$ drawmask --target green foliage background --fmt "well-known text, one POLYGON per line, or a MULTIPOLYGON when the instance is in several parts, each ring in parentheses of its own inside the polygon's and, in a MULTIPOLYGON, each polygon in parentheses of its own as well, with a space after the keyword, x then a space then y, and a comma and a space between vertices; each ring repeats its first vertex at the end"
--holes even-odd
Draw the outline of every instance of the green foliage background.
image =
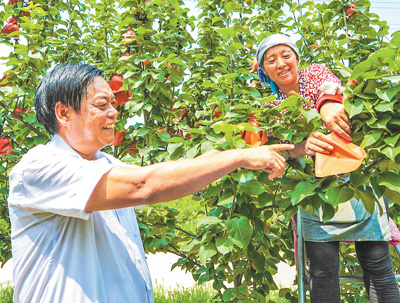
MULTIPOLYGON (((271 33, 285 32, 298 38, 297 45, 301 53, 300 68, 316 63, 326 64, 342 81, 350 98, 344 103, 352 119, 353 141, 366 149, 368 156, 359 170, 350 174, 349 179, 338 176, 316 179, 313 173, 313 160, 308 158, 289 161, 287 171, 282 178, 270 181, 265 172, 253 172, 240 169, 214 183, 193 197, 200 210, 192 217, 197 218, 196 228, 186 225, 187 216, 166 205, 148 207, 137 212, 146 252, 172 252, 182 257, 175 265, 190 271, 199 285, 210 281, 217 292, 215 300, 219 302, 265 302, 265 295, 277 288, 272 278, 280 261, 294 263, 293 235, 290 220, 300 206, 312 211, 322 206, 326 220, 333 216, 336 206, 352 197, 361 198, 369 211, 374 209, 376 198, 385 194, 391 202, 391 216, 397 219, 400 190, 398 157, 400 146, 399 82, 400 78, 400 33, 387 42, 388 26, 370 11, 370 3, 366 0, 353 1, 358 6, 356 14, 347 17, 345 12, 351 2, 335 0, 321 3, 310 1, 268 0, 238 1, 221 0, 195 1, 200 14, 194 18, 181 0, 62 1, 58 0, 28 2, 24 0, 13 6, 3 2, 0 7, 0 18, 4 26, 13 14, 19 21, 19 39, 0 34, 0 44, 11 46, 13 50, 5 60, 8 67, 7 78, 0 83, 0 136, 11 139, 14 154, 0 156, 1 183, 0 260, 3 264, 11 258, 9 221, 7 212, 8 174, 23 154, 36 145, 46 143, 49 139, 42 126, 37 123, 33 107, 35 89, 41 77, 53 66, 66 61, 83 61, 101 68, 110 77, 117 73, 124 77, 124 88, 132 94, 131 101, 119 107, 118 131, 125 129, 125 140, 121 145, 106 147, 106 151, 127 162, 142 166, 163 161, 194 157, 210 149, 250 148, 240 136, 242 131, 254 129, 246 120, 253 112, 261 125, 253 130, 267 130, 270 144, 281 141, 301 142, 311 132, 322 127, 317 111, 303 109, 304 99, 292 96, 273 109, 262 104, 275 100, 269 88, 249 87, 250 82, 259 81, 257 74, 249 72, 258 43, 271 33), (124 35, 130 27, 136 34, 129 42, 124 35), (129 123, 134 116, 143 116, 143 123, 129 123), (358 86, 346 86, 347 79, 357 80, 358 86), (18 107, 29 109, 26 114, 15 112, 18 107), (217 106, 222 115, 218 117, 213 112, 217 106), (194 29, 198 34, 196 42, 192 35, 194 29), (132 151, 133 144, 138 150, 138 154, 132 151)), ((354 261, 354 248, 344 245, 341 249, 343 260, 342 272, 361 271, 354 261)), ((355 286, 344 286, 343 293, 348 302, 357 302, 366 296, 355 286)), ((279 294, 296 303, 296 293, 289 289, 281 289, 279 294)), ((397 260, 393 266, 400 268, 397 260)))

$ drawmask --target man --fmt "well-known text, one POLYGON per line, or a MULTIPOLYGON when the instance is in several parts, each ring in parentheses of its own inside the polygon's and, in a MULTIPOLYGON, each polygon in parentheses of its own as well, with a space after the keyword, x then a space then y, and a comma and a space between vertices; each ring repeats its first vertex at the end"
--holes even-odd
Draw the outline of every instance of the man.
POLYGON ((194 193, 210 183, 240 167, 251 169, 262 169, 270 173, 269 178, 280 177, 285 168, 285 160, 277 151, 292 149, 293 145, 275 145, 239 150, 230 150, 192 159, 173 161, 143 167, 127 166, 111 156, 99 151, 113 142, 115 121, 118 113, 114 106, 115 98, 101 71, 91 65, 67 63, 55 68, 46 75, 39 84, 35 98, 35 105, 38 119, 53 138, 46 146, 40 145, 29 151, 15 167, 10 175, 9 209, 12 228, 12 241, 15 291, 14 302, 50 302, 133 302, 144 303, 153 302, 152 285, 134 211, 131 206, 169 201, 194 193))

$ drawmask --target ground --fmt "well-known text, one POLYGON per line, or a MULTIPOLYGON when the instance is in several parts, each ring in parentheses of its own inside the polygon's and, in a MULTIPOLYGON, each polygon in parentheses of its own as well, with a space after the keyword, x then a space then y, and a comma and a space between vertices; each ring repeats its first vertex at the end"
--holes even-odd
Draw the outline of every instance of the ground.
MULTIPOLYGON (((171 266, 180 258, 172 254, 156 253, 158 254, 151 254, 147 255, 147 259, 152 278, 153 284, 162 285, 166 289, 175 289, 179 287, 184 287, 186 288, 194 286, 196 284, 191 275, 191 274, 176 268, 171 273, 171 266)), ((278 263, 278 272, 274 277, 275 281, 279 287, 288 288, 293 286, 296 273, 295 267, 291 267, 284 263, 278 263)), ((0 284, 7 285, 8 283, 12 284, 12 258, 0 270, 0 284)))

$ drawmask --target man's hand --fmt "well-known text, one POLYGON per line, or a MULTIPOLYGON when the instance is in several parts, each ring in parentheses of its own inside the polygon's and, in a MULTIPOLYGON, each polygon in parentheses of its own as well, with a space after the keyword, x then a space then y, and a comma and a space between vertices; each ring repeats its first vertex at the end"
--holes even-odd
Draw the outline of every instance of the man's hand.
POLYGON ((290 150, 294 148, 294 145, 290 144, 278 144, 274 145, 265 145, 260 147, 247 149, 243 149, 243 155, 245 159, 246 163, 243 168, 254 170, 260 169, 270 173, 269 178, 270 179, 277 177, 281 177, 285 170, 286 162, 284 158, 277 152, 285 150, 290 150))
POLYGON ((325 124, 328 129, 339 136, 343 139, 347 141, 352 141, 352 138, 350 136, 351 132, 350 125, 350 121, 347 112, 346 112, 343 104, 337 102, 333 102, 327 101, 321 107, 320 112, 322 120, 325 124))
POLYGON ((326 141, 327 136, 319 132, 312 132, 307 139, 305 145, 305 155, 312 156, 313 156, 317 153, 327 154, 328 156, 333 150, 335 148, 326 141))

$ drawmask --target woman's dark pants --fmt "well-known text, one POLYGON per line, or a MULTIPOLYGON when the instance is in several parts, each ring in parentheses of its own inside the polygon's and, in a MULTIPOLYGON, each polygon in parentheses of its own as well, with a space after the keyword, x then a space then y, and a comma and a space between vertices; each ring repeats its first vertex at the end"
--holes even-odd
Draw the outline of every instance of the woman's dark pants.
MULTIPOLYGON (((355 245, 357 256, 363 271, 364 281, 371 303, 400 303, 399 288, 394 275, 389 250, 389 243, 384 241, 357 241, 355 245)), ((310 295, 312 303, 340 303, 339 266, 339 242, 312 242, 306 241, 305 244, 307 256, 309 261, 310 283, 310 295)))

